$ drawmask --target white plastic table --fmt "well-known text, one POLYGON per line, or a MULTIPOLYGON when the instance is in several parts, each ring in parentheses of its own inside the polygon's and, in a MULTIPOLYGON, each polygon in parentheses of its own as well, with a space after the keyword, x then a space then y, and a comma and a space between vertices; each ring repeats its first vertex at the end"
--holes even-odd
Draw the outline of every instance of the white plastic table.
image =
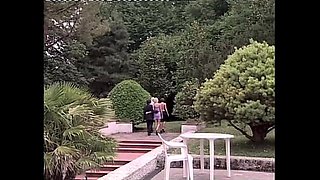
MULTIPOLYGON (((183 140, 183 143, 187 145, 187 140, 190 139, 200 139, 200 165, 202 172, 204 169, 204 162, 203 141, 204 139, 208 139, 209 140, 210 154, 210 180, 214 180, 214 141, 217 139, 223 139, 225 140, 226 152, 227 169, 228 177, 231 177, 230 160, 230 139, 233 138, 234 138, 234 136, 229 134, 211 133, 185 133, 180 135, 180 136, 183 140)), ((183 168, 185 169, 185 164, 183 164, 183 168)), ((184 177, 185 175, 185 170, 184 172, 184 177)))

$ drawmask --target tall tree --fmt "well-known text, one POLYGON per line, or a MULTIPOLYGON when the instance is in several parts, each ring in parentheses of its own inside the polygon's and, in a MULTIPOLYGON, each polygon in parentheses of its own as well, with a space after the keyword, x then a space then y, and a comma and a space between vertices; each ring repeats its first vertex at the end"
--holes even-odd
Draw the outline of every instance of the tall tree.
POLYGON ((181 40, 178 47, 179 51, 177 61, 176 60, 177 66, 177 70, 175 73, 175 78, 178 90, 178 91, 185 82, 195 78, 202 82, 207 78, 212 77, 214 71, 218 68, 220 64, 216 61, 217 55, 210 44, 206 27, 201 25, 195 21, 188 26, 185 31, 180 34, 181 40))
POLYGON ((130 2, 132 3, 125 2, 109 3, 104 5, 104 11, 106 16, 109 17, 111 13, 116 12, 120 13, 120 14, 123 19, 124 23, 127 28, 130 35, 129 52, 131 52, 138 49, 143 41, 151 37, 154 37, 161 33, 168 35, 173 34, 184 28, 187 20, 184 15, 184 7, 190 2, 186 1, 179 1, 169 2, 166 1, 162 2, 130 2))
POLYGON ((88 80, 90 89, 95 95, 102 96, 106 96, 109 91, 114 87, 114 85, 125 79, 131 78, 128 70, 130 65, 129 61, 129 57, 127 51, 128 39, 129 37, 126 28, 123 24, 121 19, 117 19, 117 18, 109 19, 110 27, 110 31, 103 35, 94 39, 92 46, 88 46, 88 55, 86 58, 82 59, 78 66, 88 80))
POLYGON ((136 51, 131 57, 136 60, 139 65, 140 69, 138 71, 138 82, 153 96, 166 96, 176 91, 176 85, 174 79, 174 74, 177 68, 176 63, 178 60, 179 54, 179 50, 180 36, 173 36, 161 35, 154 38, 149 39, 143 43, 141 48, 136 51))
POLYGON ((78 60, 84 58, 87 54, 86 45, 89 45, 94 37, 99 35, 108 31, 108 26, 104 20, 103 22, 98 14, 100 3, 82 1, 68 2, 51 2, 45 1, 44 5, 44 29, 45 33, 44 52, 44 65, 45 84, 50 84, 57 81, 67 81, 76 83, 82 85, 86 85, 87 81, 80 71, 77 69, 76 64, 78 60), (86 26, 90 20, 90 27, 86 26))
POLYGON ((212 79, 208 79, 201 87, 196 96, 195 107, 196 111, 200 113, 201 118, 206 121, 216 121, 227 120, 233 127, 241 132, 246 137, 255 142, 260 142, 264 140, 268 132, 275 128, 275 70, 274 66, 275 54, 275 46, 269 46, 266 42, 260 43, 251 40, 251 44, 238 49, 231 55, 228 58, 215 74, 212 79), (248 125, 251 129, 251 133, 246 132, 248 125))
POLYGON ((252 38, 258 41, 266 41, 269 45, 274 45, 275 39, 275 0, 227 0, 230 5, 230 9, 221 19, 221 20, 212 25, 210 25, 209 29, 211 33, 211 37, 212 43, 216 50, 216 51, 220 53, 221 57, 219 61, 223 62, 228 56, 234 52, 234 47, 241 47, 249 44, 249 39, 252 38))
POLYGON ((228 11, 229 7, 229 5, 226 0, 198 0, 196 1, 192 1, 184 8, 186 18, 190 19, 191 22, 196 21, 203 25, 211 25, 215 23, 217 19, 218 19, 222 16, 228 11))

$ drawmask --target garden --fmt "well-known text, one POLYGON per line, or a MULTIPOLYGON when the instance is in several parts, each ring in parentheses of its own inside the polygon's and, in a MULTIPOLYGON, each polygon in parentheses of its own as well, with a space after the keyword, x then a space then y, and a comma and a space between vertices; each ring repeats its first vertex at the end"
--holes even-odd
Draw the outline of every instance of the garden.
MULTIPOLYGON (((165 98, 171 119, 166 123, 166 133, 180 133, 182 123, 206 124, 199 132, 229 133, 236 136, 231 142, 231 155, 255 157, 275 157, 275 49, 275 0, 197 0, 195 1, 111 2, 76 1, 72 2, 44 2, 44 175, 44 180, 62 180, 73 179, 75 175, 92 168, 98 167, 114 158, 117 143, 114 139, 102 135, 99 131, 108 122, 114 120, 133 124, 135 130, 144 129, 146 125, 143 119, 143 108, 151 97, 165 98)), ((191 153, 199 154, 199 142, 191 140, 188 143, 191 153)), ((224 154, 225 149, 222 141, 216 141, 216 154, 224 154)), ((205 154, 208 154, 208 142, 204 141, 205 154)))

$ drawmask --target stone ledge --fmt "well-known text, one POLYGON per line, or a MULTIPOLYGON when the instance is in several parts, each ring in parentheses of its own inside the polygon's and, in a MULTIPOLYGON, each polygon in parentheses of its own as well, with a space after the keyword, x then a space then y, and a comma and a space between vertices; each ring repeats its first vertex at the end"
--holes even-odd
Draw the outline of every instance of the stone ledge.
POLYGON ((106 136, 118 133, 131 133, 133 132, 132 129, 133 126, 132 123, 121 123, 114 121, 113 122, 109 122, 101 129, 99 131, 102 135, 106 136))
MULTIPOLYGON (((256 171, 271 172, 275 172, 275 162, 274 158, 267 158, 251 157, 235 156, 231 156, 231 170, 243 170, 256 171)), ((226 169, 226 157, 224 156, 220 156, 216 155, 215 158, 215 169, 226 169)), ((195 169, 200 169, 200 156, 198 155, 192 155, 194 158, 193 164, 195 169)), ((210 160, 209 155, 205 155, 204 160, 204 168, 209 170, 210 166, 210 160)), ((182 162, 172 162, 170 167, 177 168, 182 168, 182 162)), ((164 157, 158 159, 158 168, 164 168, 164 157)))
POLYGON ((164 147, 160 146, 151 151, 118 168, 115 170, 100 178, 98 179, 101 180, 108 180, 112 179, 123 180, 139 180, 143 178, 145 176, 156 169, 157 161, 157 156, 163 152, 163 148, 164 147))

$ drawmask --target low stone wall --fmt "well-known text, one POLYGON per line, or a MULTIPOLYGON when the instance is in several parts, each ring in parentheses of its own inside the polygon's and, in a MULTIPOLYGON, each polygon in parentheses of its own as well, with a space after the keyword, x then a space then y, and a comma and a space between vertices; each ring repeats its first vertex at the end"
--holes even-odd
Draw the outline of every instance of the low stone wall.
MULTIPOLYGON (((275 172, 275 162, 274 158, 263 158, 235 156, 231 156, 231 162, 230 162, 232 171, 233 170, 243 170, 256 171, 271 172, 275 172)), ((217 156, 216 154, 215 159, 215 169, 226 169, 226 160, 225 156, 217 156)), ((193 165, 195 169, 200 169, 200 156, 198 155, 192 155, 194 158, 193 165)), ((210 166, 210 159, 208 154, 204 158, 204 168, 209 170, 210 166)), ((162 169, 163 167, 164 169, 164 157, 159 156, 158 159, 157 167, 162 169)), ((177 168, 182 168, 182 162, 172 162, 170 167, 177 168)))
POLYGON ((108 122, 106 125, 106 127, 101 129, 100 132, 102 134, 106 136, 113 134, 120 133, 132 133, 132 129, 133 129, 132 123, 126 123, 112 122, 108 122))

